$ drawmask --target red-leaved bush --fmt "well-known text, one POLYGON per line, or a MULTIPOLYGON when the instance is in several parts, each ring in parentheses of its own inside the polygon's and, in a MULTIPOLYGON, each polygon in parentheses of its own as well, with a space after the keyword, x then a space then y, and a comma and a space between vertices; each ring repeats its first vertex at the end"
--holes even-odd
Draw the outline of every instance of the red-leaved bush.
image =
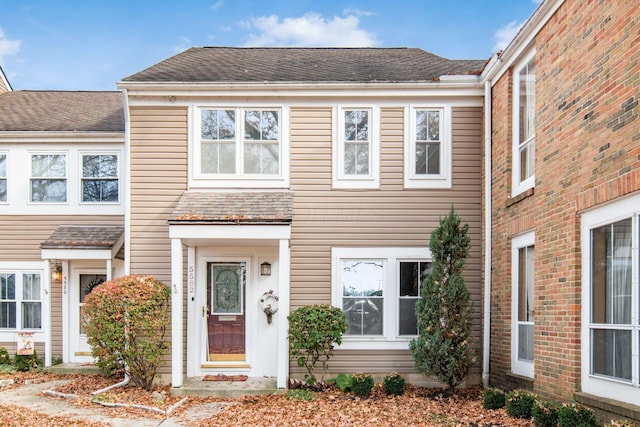
POLYGON ((81 320, 95 359, 98 366, 106 372, 110 374, 124 371, 135 385, 150 390, 158 367, 169 348, 167 337, 170 320, 170 289, 152 276, 131 275, 118 278, 103 283, 92 290, 85 300, 82 310, 81 320))

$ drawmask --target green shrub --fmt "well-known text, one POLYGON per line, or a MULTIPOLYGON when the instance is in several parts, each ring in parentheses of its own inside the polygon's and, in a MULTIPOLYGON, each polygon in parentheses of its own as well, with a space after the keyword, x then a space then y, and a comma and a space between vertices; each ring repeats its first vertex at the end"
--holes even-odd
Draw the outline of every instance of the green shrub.
POLYGON ((124 370, 134 385, 150 390, 158 367, 170 347, 167 338, 170 321, 169 303, 170 299, 170 288, 150 276, 125 276, 101 284, 93 289, 85 299, 81 319, 97 365, 109 374, 124 370))
POLYGON ((9 354, 6 348, 2 347, 0 347, 0 365, 11 365, 11 359, 9 354))
POLYGON ((556 427, 558 423, 558 405, 552 402, 541 402, 537 401, 534 405, 532 409, 532 414, 534 421, 535 427, 556 427))
POLYGON ((463 273, 470 245, 469 228, 468 224, 461 225, 461 218, 456 214, 452 205, 448 215, 440 219, 439 226, 432 231, 429 245, 433 260, 431 273, 424 280, 416 306, 418 337, 409 341, 416 368, 419 372, 429 375, 434 375, 448 386, 450 393, 463 381, 475 359, 471 331, 473 306, 469 292, 465 284, 463 273))
POLYGON ((574 403, 570 404, 566 404, 561 406, 558 411, 558 427, 595 427, 598 425, 597 420, 593 412, 589 409, 581 405, 574 403))
POLYGON ((368 374, 364 373, 358 373, 352 375, 352 383, 351 388, 354 394, 360 397, 365 397, 370 396, 373 389, 374 384, 374 380, 372 376, 368 374))
POLYGON ((405 390, 406 385, 406 381, 402 376, 397 373, 390 373, 384 377, 383 382, 383 389, 387 395, 394 395, 398 396, 403 394, 405 390))
POLYGON ((532 411, 535 400, 535 396, 529 392, 522 390, 516 390, 509 393, 506 397, 506 406, 507 412, 512 418, 530 419, 532 415, 532 411))
POLYGON ((505 394, 502 390, 494 388, 486 388, 483 393, 483 407, 486 409, 499 409, 505 407, 505 394))
POLYGON ((37 357, 37 354, 34 349, 34 353, 30 355, 22 355, 16 354, 13 361, 13 365, 15 366, 16 370, 21 372, 25 372, 37 369, 41 364, 37 357))
POLYGON ((287 400, 310 401, 314 399, 316 395, 312 391, 305 389, 291 389, 286 391, 285 396, 287 400))
POLYGON ((336 383, 335 384, 341 391, 346 392, 350 391, 352 386, 352 379, 351 375, 343 373, 340 373, 332 382, 336 383))
POLYGON ((299 367, 305 367, 307 371, 305 375, 307 382, 312 384, 318 381, 314 372, 317 363, 322 362, 322 372, 320 381, 324 381, 324 376, 328 367, 328 361, 333 355, 334 344, 341 344, 343 335, 347 329, 346 316, 342 310, 333 306, 324 304, 300 307, 292 311, 288 317, 289 325, 289 345, 291 357, 295 358, 299 367))

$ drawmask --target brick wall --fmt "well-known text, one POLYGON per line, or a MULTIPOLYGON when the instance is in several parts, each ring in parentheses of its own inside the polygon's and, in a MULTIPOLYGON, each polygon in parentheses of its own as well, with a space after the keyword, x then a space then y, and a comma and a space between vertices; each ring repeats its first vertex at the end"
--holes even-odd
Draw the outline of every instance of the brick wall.
POLYGON ((581 317, 580 211, 640 190, 640 21, 640 2, 629 0, 567 0, 536 36, 536 188, 520 200, 511 199, 511 125, 512 119, 511 72, 504 73, 492 88, 492 154, 493 240, 491 344, 491 384, 509 383, 511 340, 511 237, 534 228, 536 233, 535 278, 535 392, 552 399, 567 400, 580 388, 581 344, 580 339, 581 317))

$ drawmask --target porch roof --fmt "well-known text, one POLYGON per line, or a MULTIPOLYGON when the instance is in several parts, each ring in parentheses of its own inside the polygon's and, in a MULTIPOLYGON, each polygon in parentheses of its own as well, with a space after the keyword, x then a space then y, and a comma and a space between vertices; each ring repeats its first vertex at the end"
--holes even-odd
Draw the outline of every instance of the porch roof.
POLYGON ((64 225, 58 227, 51 235, 48 239, 41 243, 41 249, 114 249, 116 244, 121 241, 124 231, 124 226, 94 226, 72 225, 64 225))
POLYGON ((292 220, 292 209, 293 193, 288 191, 234 192, 205 192, 187 191, 182 196, 168 221, 172 225, 187 224, 279 224, 290 224, 292 220))

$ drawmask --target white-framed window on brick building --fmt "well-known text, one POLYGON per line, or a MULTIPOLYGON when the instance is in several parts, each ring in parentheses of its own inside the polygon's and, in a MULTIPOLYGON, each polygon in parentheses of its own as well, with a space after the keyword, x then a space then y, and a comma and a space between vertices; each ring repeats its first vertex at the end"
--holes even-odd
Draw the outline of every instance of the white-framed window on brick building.
POLYGON ((379 117, 380 113, 378 107, 338 107, 338 112, 335 141, 334 145, 333 188, 379 188, 380 151, 379 134, 379 117))
POLYGON ((415 105, 407 108, 409 134, 407 147, 405 147, 404 166, 404 188, 452 188, 452 140, 451 107, 429 106, 419 106, 415 105))
POLYGON ((408 349, 409 340, 417 335, 415 308, 423 281, 431 271, 430 251, 426 248, 332 248, 332 304, 344 310, 348 321, 348 329, 344 336, 341 348, 350 349, 408 349))
POLYGON ((535 134, 536 112, 536 78, 535 51, 531 51, 514 67, 513 82, 513 142, 512 165, 512 194, 516 195, 535 186, 535 134))
POLYGON ((63 203, 67 202, 67 156, 63 153, 32 153, 30 157, 30 201, 40 203, 63 203))
POLYGON ((640 195, 635 195, 583 213, 581 221, 582 277, 582 388, 585 392, 629 403, 637 403, 640 399, 640 287, 639 283, 640 269, 640 195))
POLYGON ((535 235, 533 231, 512 238, 512 254, 511 258, 512 272, 512 317, 511 350, 512 372, 524 376, 534 378, 534 324, 535 309, 534 290, 535 268, 535 235))

